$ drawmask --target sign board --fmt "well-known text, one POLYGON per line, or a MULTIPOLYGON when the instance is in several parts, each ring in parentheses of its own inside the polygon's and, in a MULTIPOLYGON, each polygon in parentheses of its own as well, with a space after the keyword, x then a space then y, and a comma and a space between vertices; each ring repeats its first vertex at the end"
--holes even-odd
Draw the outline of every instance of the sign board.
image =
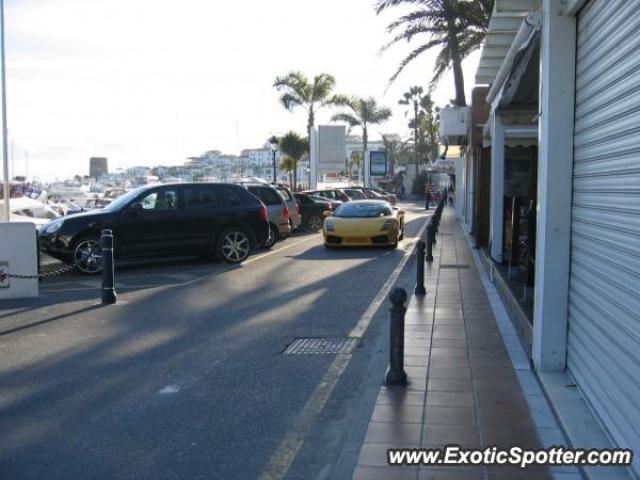
POLYGON ((385 151, 369 151, 370 165, 370 176, 387 176, 387 160, 385 151))
POLYGON ((5 261, 0 261, 0 288, 9 288, 9 262, 5 261))

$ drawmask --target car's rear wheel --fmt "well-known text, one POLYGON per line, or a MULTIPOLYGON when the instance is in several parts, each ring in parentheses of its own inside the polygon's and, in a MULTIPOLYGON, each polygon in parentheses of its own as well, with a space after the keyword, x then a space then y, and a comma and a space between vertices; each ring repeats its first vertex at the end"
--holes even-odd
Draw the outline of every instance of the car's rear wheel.
POLYGON ((319 216, 315 215, 312 216, 307 219, 307 227, 310 231, 315 232, 321 229, 323 221, 322 220, 319 216))
POLYGON ((230 263, 239 263, 245 260, 249 255, 251 251, 251 240, 248 234, 241 228, 229 228, 222 232, 217 241, 217 255, 222 259, 230 263))
POLYGON ((265 242, 265 248, 270 249, 276 243, 277 237, 277 228, 274 224, 270 223, 269 226, 269 230, 267 238, 265 242))
POLYGON ((80 240, 75 246, 73 254, 73 266, 79 271, 84 274, 90 275, 99 273, 102 269, 102 253, 100 247, 100 243, 98 239, 94 237, 88 237, 80 240))

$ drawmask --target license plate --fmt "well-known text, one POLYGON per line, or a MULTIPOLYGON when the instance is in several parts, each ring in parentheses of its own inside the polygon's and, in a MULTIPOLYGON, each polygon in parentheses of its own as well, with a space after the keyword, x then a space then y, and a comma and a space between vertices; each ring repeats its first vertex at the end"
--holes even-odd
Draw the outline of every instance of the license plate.
POLYGON ((351 243, 367 243, 368 239, 365 237, 346 237, 345 240, 346 242, 351 243))

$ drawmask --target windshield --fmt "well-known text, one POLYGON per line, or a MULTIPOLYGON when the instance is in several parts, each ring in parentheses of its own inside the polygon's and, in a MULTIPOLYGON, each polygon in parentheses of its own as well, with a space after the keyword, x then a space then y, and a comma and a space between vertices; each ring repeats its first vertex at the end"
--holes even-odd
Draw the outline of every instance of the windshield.
POLYGON ((392 211, 387 207, 378 203, 346 203, 337 208, 334 214, 335 217, 348 218, 372 218, 390 216, 392 211))
POLYGON ((132 190, 125 194, 120 196, 103 208, 104 211, 115 211, 121 209, 133 200, 144 191, 147 190, 147 187, 142 187, 132 190))

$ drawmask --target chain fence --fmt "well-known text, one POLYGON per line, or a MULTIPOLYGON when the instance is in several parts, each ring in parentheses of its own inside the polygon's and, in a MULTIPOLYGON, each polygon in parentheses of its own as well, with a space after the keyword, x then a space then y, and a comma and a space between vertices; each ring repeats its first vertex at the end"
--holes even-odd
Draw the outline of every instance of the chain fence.
POLYGON ((21 279, 41 279, 53 277, 59 275, 73 271, 75 267, 71 265, 66 265, 62 267, 55 270, 39 273, 34 274, 30 274, 6 273, 0 272, 0 278, 4 275, 8 276, 8 278, 21 279))

